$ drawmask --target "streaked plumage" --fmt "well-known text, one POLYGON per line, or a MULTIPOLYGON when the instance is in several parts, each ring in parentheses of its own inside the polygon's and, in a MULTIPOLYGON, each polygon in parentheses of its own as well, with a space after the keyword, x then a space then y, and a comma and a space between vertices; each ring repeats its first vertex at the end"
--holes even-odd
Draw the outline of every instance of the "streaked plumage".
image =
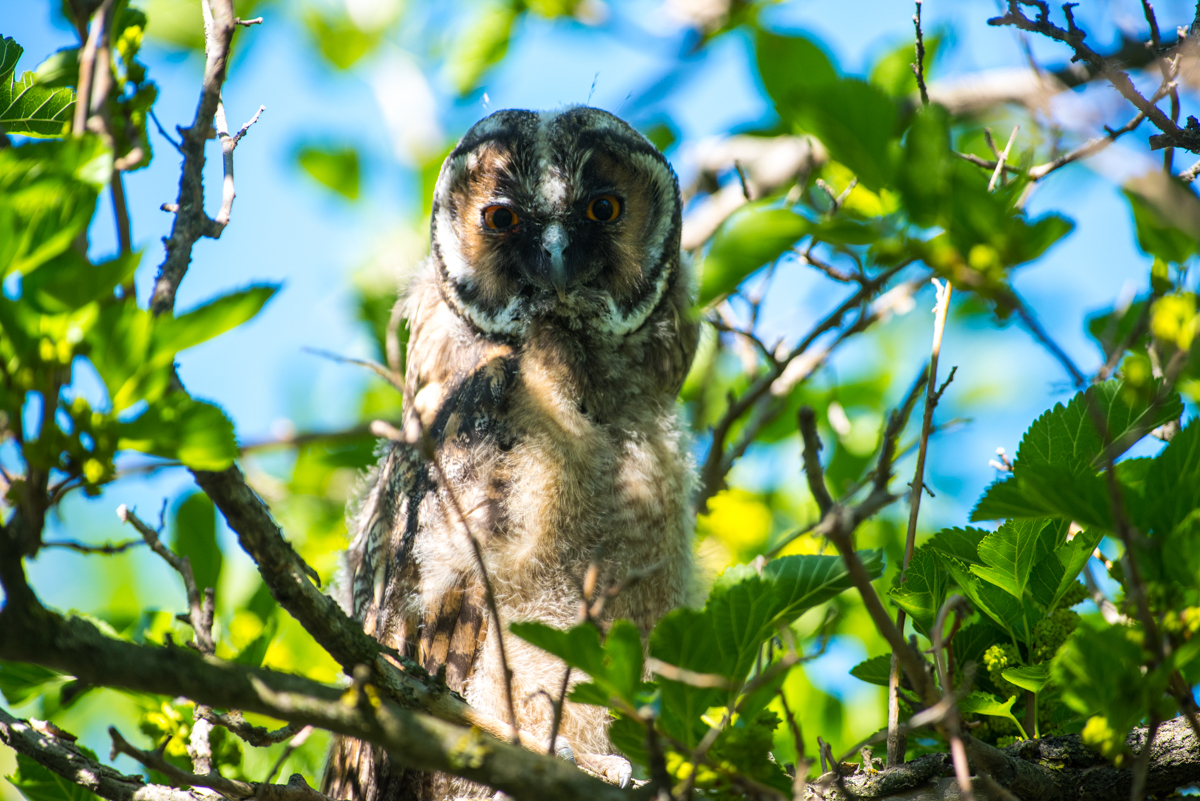
MULTIPOLYGON (((347 602, 366 630, 436 672, 444 668, 447 683, 483 712, 508 720, 494 623, 489 621, 476 560, 455 509, 455 499, 480 540, 503 622, 532 619, 567 628, 577 621, 583 577, 591 560, 599 564, 601 587, 657 565, 653 574, 622 592, 605 609, 605 618, 631 618, 644 630, 688 597, 691 574, 691 468, 675 402, 695 348, 698 328, 689 315, 691 278, 679 255, 680 204, 676 178, 660 152, 624 122, 596 108, 574 108, 561 112, 500 111, 476 124, 445 161, 434 196, 431 255, 402 300, 409 330, 403 428, 411 441, 420 430, 432 439, 447 485, 411 444, 388 442, 352 521, 347 602)), ((376 801, 480 794, 485 790, 460 781, 399 769, 350 740, 335 744, 324 788, 333 798, 376 801)), ((521 728, 548 738, 552 708, 539 689, 558 694, 563 664, 514 637, 505 636, 521 728)), ((561 731, 577 753, 611 753, 604 709, 568 704, 561 731)))

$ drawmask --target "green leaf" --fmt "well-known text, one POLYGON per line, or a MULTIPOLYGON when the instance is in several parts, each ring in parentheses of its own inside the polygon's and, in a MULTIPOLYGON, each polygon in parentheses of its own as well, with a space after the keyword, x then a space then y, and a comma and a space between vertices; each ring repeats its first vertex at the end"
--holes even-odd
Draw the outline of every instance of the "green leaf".
POLYGON ((8 779, 28 801, 97 801, 98 797, 85 788, 49 770, 22 753, 17 753, 17 771, 8 779))
POLYGON ((932 632, 938 612, 945 600, 948 587, 948 578, 935 552, 923 546, 915 552, 911 561, 904 573, 904 582, 890 591, 889 595, 895 603, 912 617, 915 627, 928 638, 932 632))
POLYGON ((978 553, 979 543, 990 533, 985 530, 972 527, 965 528, 945 528, 933 536, 923 547, 954 558, 969 565, 983 565, 978 553))
POLYGON ((1062 702, 1083 715, 1101 715, 1107 718, 1111 727, 1118 732, 1127 732, 1150 711, 1150 703, 1159 701, 1166 686, 1165 673, 1155 671, 1142 674, 1142 634, 1134 628, 1121 625, 1090 627, 1085 619, 1059 650, 1050 666, 1052 679, 1061 692, 1062 702))
POLYGON ((1011 713, 1011 707, 1021 696, 1015 696, 1004 701, 999 701, 989 693, 977 691, 971 693, 958 701, 958 707, 961 712, 968 715, 982 715, 1005 718, 1013 722, 1021 733, 1023 738, 1027 736, 1023 727, 1016 717, 1011 713))
POLYGON ((382 31, 364 31, 356 26, 345 14, 328 17, 310 8, 305 13, 303 18, 310 35, 315 41, 319 51, 329 63, 340 70, 347 70, 382 41, 382 31))
POLYGON ((224 470, 232 464, 238 453, 232 424, 220 408, 210 403, 195 400, 181 393, 172 394, 150 405, 143 414, 130 422, 118 423, 118 449, 138 450, 168 459, 177 459, 191 469, 214 471, 224 470))
POLYGON ((588 622, 563 631, 536 621, 512 623, 510 630, 519 637, 558 657, 572 667, 584 671, 592 680, 591 685, 581 684, 576 687, 578 698, 581 702, 608 706, 610 696, 615 696, 632 705, 642 684, 643 668, 643 646, 640 633, 634 624, 626 620, 616 620, 602 646, 597 628, 588 622))
POLYGON ((23 52, 23 48, 12 38, 0 36, 0 82, 8 80, 15 71, 16 66, 23 52))
POLYGON ((18 270, 26 276, 50 259, 65 251, 86 228, 91 219, 99 189, 107 185, 111 171, 111 153, 102 146, 93 135, 61 141, 27 143, 21 146, 0 149, 0 278, 18 270))
POLYGON ((1103 538, 1103 531, 1089 529, 1077 534, 1074 539, 1054 551, 1054 559, 1042 559, 1036 566, 1029 585, 1033 598, 1046 609, 1047 614, 1053 611, 1068 591, 1072 588, 1095 548, 1103 538))
POLYGON ((1045 664, 1010 668, 1002 672, 1002 676, 1011 683, 1030 692, 1037 693, 1049 682, 1050 676, 1049 666, 1045 664))
POLYGON ((1054 548, 1055 528, 1054 522, 1043 519, 1009 520, 995 532, 988 535, 979 543, 978 552, 983 565, 971 565, 970 569, 975 575, 1003 589, 1017 599, 1022 598, 1035 562, 1043 558, 1054 548))
POLYGON ((31 136, 62 136, 73 115, 74 93, 70 88, 62 87, 56 88, 45 85, 39 81, 33 72, 26 72, 18 80, 15 69, 24 49, 9 37, 0 37, 0 128, 9 133, 31 136))
POLYGON ((838 80, 837 72, 829 56, 815 41, 801 36, 783 36, 758 28, 755 33, 756 39, 755 46, 758 71, 768 95, 774 102, 781 117, 788 118, 789 112, 805 103, 815 88, 838 80))
POLYGON ((74 87, 79 77, 78 47, 67 47, 59 50, 47 57, 34 71, 35 80, 41 86, 50 88, 69 87, 74 87))
POLYGON ((38 309, 46 313, 58 313, 77 310, 90 303, 111 296, 116 286, 131 280, 140 262, 142 251, 122 255, 93 265, 73 250, 67 250, 50 260, 22 281, 22 300, 31 303, 38 309))
POLYGON ((278 290, 280 285, 259 285, 225 295, 182 315, 171 318, 160 318, 155 325, 153 337, 153 351, 172 360, 175 353, 208 340, 253 318, 278 290))
POLYGON ((1144 518, 1148 532, 1165 538, 1200 506, 1200 425, 1194 417, 1168 444, 1149 466, 1145 477, 1144 513, 1139 516, 1144 518))
POLYGON ((185 498, 176 509, 174 519, 174 531, 171 546, 176 553, 189 559, 198 589, 202 592, 206 588, 217 589, 223 561, 223 557, 217 538, 217 524, 214 504, 204 492, 195 492, 185 498))
POLYGON ((4 82, 0 82, 0 126, 9 133, 37 137, 58 137, 64 135, 72 120, 75 98, 73 90, 65 87, 51 88, 38 84, 34 72, 25 72, 19 80, 14 75, 4 82))
MULTIPOLYGON (((261 632, 249 643, 236 654, 233 659, 235 663, 247 665, 254 667, 261 667, 267 652, 278 630, 278 620, 272 615, 267 620, 261 632)), ((220 552, 218 548, 216 552, 220 558, 220 552)))
POLYGON ((59 671, 37 665, 0 659, 0 690, 9 706, 20 706, 36 698, 54 691, 71 681, 72 677, 59 671))
MULTIPOLYGON (((833 598, 853 586, 841 556, 823 556, 806 554, 781 557, 768 562, 763 569, 763 578, 774 585, 777 602, 774 612, 775 624, 788 624, 810 609, 833 598)), ((875 579, 882 575, 885 565, 883 549, 857 551, 869 578, 875 579)))
POLYGON ((490 2, 472 12, 473 23, 456 39, 448 60, 449 73, 452 84, 459 95, 467 94, 478 86, 485 73, 504 58, 518 14, 516 3, 490 2))
POLYGON ((1028 598, 1017 599, 1006 591, 975 576, 966 565, 950 557, 943 557, 943 561, 959 588, 979 611, 1007 634, 1010 639, 1017 639, 1029 643, 1032 639, 1033 626, 1042 615, 1028 598))
POLYGON ((891 656, 885 653, 860 663, 850 670, 850 674, 860 680, 868 683, 886 687, 889 683, 891 656))
POLYGON ((619 619, 613 623, 605 642, 605 678, 620 697, 632 703, 642 683, 644 650, 641 636, 636 626, 628 620, 619 619))
POLYGON ((1045 516, 1068 517, 1082 524, 1112 530, 1110 505, 1104 481, 1097 473, 1106 458, 1114 459, 1155 428, 1180 416, 1182 404, 1177 394, 1170 394, 1165 402, 1154 405, 1137 394, 1125 391, 1122 381, 1110 381, 1090 387, 1085 393, 1077 393, 1066 407, 1059 404, 1039 417, 1025 434, 1019 447, 1012 477, 991 487, 972 513, 972 520, 990 519, 1003 513, 1014 517, 1045 516), (1103 420, 1112 444, 1106 448, 1094 421, 1094 409, 1103 420))
POLYGON ((815 85, 800 104, 791 109, 785 117, 820 139, 835 160, 850 169, 864 186, 876 192, 890 182, 892 170, 890 146, 896 124, 896 110, 892 99, 876 87, 857 79, 845 78, 834 82, 815 85))
POLYGON ((699 303, 703 306, 732 291, 749 275, 763 265, 778 258, 811 230, 812 224, 805 218, 787 209, 774 206, 772 201, 760 201, 742 206, 722 223, 714 235, 701 263, 701 282, 699 303))
POLYGON ((302 169, 315 180, 337 193, 350 200, 355 200, 359 197, 360 179, 360 159, 356 149, 348 146, 334 147, 324 147, 313 145, 307 145, 299 148, 296 154, 296 161, 302 169))
POLYGON ((1166 262, 1180 264, 1186 261, 1200 249, 1200 244, 1195 237, 1175 226, 1145 195, 1127 189, 1122 192, 1130 204, 1133 213, 1138 244, 1143 251, 1166 262))

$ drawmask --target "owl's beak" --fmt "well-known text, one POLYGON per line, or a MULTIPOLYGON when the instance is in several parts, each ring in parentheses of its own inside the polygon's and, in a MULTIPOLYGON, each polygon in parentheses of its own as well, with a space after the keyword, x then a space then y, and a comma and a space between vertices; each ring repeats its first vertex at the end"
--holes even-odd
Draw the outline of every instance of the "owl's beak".
POLYGON ((564 256, 564 252, 568 244, 567 234, 561 223, 555 222, 547 226, 543 232, 542 241, 543 249, 549 254, 550 268, 550 279, 559 296, 560 301, 565 302, 568 283, 569 278, 564 256))

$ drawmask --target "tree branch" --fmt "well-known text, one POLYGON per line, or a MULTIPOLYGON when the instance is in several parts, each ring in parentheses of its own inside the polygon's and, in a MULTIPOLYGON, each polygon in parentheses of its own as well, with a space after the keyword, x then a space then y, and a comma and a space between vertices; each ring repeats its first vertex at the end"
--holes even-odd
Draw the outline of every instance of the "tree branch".
MULTIPOLYGON (((86 618, 63 618, 31 598, 16 604, 10 591, 5 607, 0 610, 0 658, 34 663, 66 671, 89 684, 187 698, 213 707, 242 709, 303 725, 311 725, 380 745, 402 764, 449 773, 497 788, 520 800, 552 798, 610 801, 627 798, 621 790, 593 778, 565 762, 500 741, 476 729, 458 725, 400 707, 389 700, 368 701, 368 692, 351 693, 361 700, 343 699, 346 691, 297 676, 206 658, 189 649, 139 645, 106 637, 86 618)), ((2 558, 0 566, 10 566, 11 558, 2 558)))

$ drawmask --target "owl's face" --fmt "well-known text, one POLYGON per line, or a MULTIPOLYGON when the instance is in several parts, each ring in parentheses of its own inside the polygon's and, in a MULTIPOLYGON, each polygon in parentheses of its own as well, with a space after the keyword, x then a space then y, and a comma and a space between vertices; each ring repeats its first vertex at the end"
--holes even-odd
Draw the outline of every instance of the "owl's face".
POLYGON ((677 179, 661 153, 630 126, 608 112, 579 106, 561 112, 499 111, 480 121, 468 132, 443 165, 434 196, 431 245, 447 297, 457 311, 486 333, 517 339, 536 318, 558 317, 571 326, 621 336, 639 328, 659 304, 669 286, 678 279, 681 212, 677 179))

